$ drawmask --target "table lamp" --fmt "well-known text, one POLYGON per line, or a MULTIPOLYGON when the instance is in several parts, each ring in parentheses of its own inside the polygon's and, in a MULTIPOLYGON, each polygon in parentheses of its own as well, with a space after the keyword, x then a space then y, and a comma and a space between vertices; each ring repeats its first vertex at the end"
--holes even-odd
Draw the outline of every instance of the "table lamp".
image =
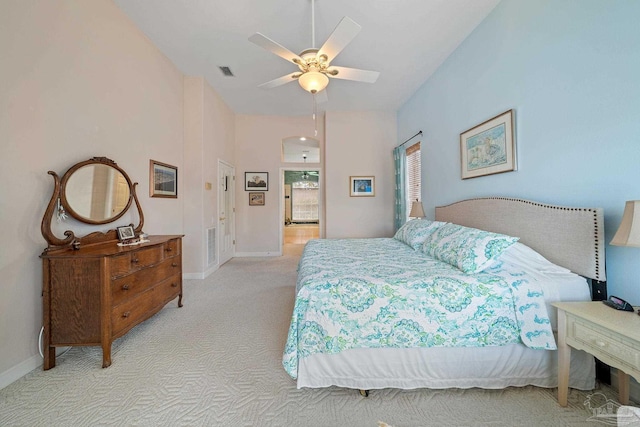
POLYGON ((411 210, 409 216, 409 217, 414 218, 423 218, 426 216, 425 215, 422 203, 417 200, 412 203, 412 205, 411 210))
POLYGON ((610 243, 610 245, 636 247, 640 247, 640 200, 633 201, 627 201, 625 207, 621 223, 614 237, 610 243))

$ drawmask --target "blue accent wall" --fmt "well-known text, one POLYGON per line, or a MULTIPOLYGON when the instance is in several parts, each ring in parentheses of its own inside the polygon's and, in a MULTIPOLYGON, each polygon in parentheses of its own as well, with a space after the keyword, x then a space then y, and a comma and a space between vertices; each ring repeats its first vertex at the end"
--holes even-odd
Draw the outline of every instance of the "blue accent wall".
MULTIPOLYGON (((403 141, 422 129, 422 196, 426 214, 432 218, 435 206, 471 197, 496 196, 518 197, 553 204, 604 208, 606 242, 611 240, 620 222, 626 200, 640 199, 640 26, 636 23, 640 15, 640 0, 503 0, 398 111, 398 142, 403 141), (461 180, 459 134, 509 109, 514 109, 518 171, 461 180)), ((606 262, 609 293, 625 298, 634 305, 640 305, 640 248, 606 246, 606 262)))

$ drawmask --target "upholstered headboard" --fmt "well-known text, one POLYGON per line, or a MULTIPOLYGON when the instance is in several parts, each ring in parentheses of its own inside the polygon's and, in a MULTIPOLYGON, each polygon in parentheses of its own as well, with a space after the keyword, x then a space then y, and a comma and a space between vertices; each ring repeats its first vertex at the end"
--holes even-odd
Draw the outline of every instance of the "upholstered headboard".
POLYGON ((579 208, 555 206, 541 203, 518 199, 495 197, 464 200, 445 206, 436 207, 436 220, 449 222, 480 229, 519 237, 521 242, 535 250, 554 263, 567 268, 580 275, 601 281, 606 280, 604 257, 605 246, 602 208, 579 208))

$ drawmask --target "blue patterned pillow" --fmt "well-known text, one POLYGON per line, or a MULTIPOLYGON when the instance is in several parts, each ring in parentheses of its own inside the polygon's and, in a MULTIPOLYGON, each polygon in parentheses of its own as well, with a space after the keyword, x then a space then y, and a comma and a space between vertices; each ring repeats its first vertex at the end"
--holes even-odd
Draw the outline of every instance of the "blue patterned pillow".
POLYGON ((425 220, 427 219, 415 219, 407 222, 398 230, 394 236, 394 238, 406 244, 416 250, 420 249, 427 236, 439 227, 445 224, 444 222, 425 220))
POLYGON ((447 223, 427 236, 422 246, 422 251, 428 255, 441 261, 446 262, 466 273, 478 273, 491 266, 499 255, 516 242, 518 238, 467 227, 455 224, 447 223))

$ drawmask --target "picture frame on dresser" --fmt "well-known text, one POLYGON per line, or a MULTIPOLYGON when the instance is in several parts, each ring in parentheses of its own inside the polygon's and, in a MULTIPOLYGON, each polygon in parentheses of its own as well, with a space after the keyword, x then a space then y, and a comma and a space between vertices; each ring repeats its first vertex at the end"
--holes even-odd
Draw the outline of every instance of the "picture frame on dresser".
POLYGON ((117 227, 118 238, 120 242, 124 242, 135 238, 136 237, 135 232, 132 225, 127 225, 129 226, 123 226, 117 227))

